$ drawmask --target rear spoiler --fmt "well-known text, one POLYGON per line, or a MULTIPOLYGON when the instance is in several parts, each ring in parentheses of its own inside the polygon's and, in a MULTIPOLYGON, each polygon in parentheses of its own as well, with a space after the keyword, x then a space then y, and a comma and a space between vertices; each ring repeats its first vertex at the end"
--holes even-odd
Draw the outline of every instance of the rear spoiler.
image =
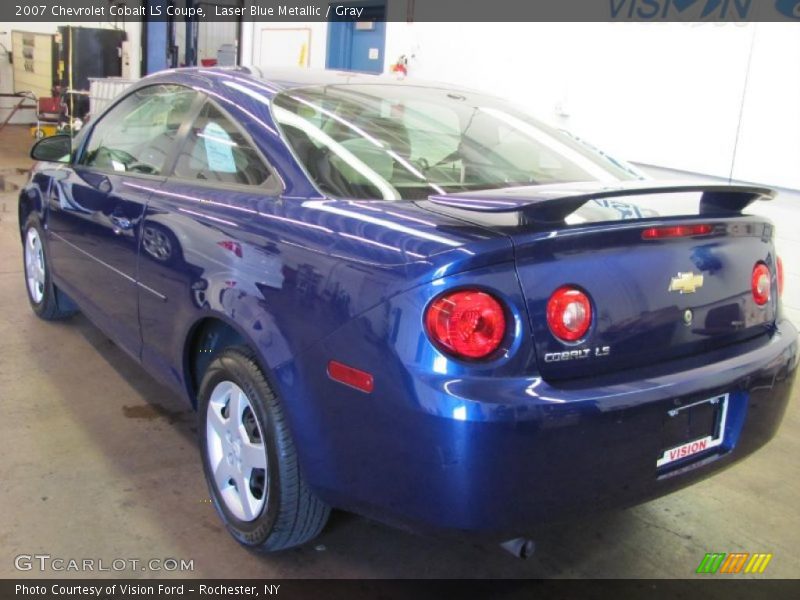
POLYGON ((638 180, 629 182, 592 182, 519 187, 482 191, 430 196, 427 201, 437 206, 486 213, 520 213, 526 222, 536 222, 544 224, 562 223, 564 219, 589 201, 612 198, 651 195, 691 193, 702 193, 699 205, 699 215, 725 215, 738 214, 756 200, 772 200, 776 194, 774 190, 754 186, 687 183, 662 183, 638 180))

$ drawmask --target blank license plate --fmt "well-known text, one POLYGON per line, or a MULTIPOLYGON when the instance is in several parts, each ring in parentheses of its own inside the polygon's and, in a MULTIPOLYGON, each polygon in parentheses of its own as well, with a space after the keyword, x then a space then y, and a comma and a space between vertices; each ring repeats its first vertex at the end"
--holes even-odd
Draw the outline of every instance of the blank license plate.
POLYGON ((722 444, 725 430, 729 395, 725 394, 669 410, 665 418, 662 433, 662 453, 657 462, 657 467, 662 467, 707 451, 722 444))

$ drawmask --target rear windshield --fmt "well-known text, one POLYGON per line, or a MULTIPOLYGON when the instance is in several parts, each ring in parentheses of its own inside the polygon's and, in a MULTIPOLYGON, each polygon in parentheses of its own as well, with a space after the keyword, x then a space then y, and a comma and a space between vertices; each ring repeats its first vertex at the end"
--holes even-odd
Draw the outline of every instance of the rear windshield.
POLYGON ((519 186, 590 181, 615 181, 639 178, 639 173, 629 166, 597 151, 577 138, 543 124, 503 101, 482 94, 403 85, 370 84, 366 85, 337 85, 293 90, 277 95, 273 103, 273 114, 289 144, 321 191, 333 197, 397 200, 402 199, 424 199, 431 195, 519 186))

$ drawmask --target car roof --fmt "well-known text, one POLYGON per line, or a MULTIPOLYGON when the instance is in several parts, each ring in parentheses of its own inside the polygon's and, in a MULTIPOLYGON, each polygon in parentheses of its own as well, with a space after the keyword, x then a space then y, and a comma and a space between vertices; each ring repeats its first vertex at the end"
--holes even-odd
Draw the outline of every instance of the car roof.
POLYGON ((144 78, 146 80, 169 78, 179 80, 186 76, 199 75, 204 78, 222 80, 232 77, 248 77, 268 88, 274 93, 306 87, 355 84, 378 84, 445 89, 454 91, 475 92, 487 95, 485 92, 445 83, 413 78, 400 78, 394 75, 383 74, 379 75, 357 72, 325 69, 299 68, 261 67, 249 65, 240 67, 187 67, 158 72, 144 78))
POLYGON ((348 71, 301 68, 282 68, 250 66, 245 68, 250 70, 251 75, 265 83, 278 87, 284 90, 302 87, 342 84, 361 84, 392 83, 396 84, 400 82, 397 77, 348 71))

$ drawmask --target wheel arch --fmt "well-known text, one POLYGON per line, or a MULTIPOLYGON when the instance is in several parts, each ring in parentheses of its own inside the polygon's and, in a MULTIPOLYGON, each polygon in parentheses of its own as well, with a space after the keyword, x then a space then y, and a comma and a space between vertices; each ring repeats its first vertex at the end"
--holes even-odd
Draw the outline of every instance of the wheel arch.
POLYGON ((21 238, 24 238, 24 226, 31 214, 38 214, 43 226, 44 220, 43 205, 40 190, 34 184, 30 184, 20 192, 18 203, 18 222, 21 238))
POLYGON ((246 346, 254 352, 257 361, 269 382, 274 387, 275 383, 270 370, 260 353, 258 344, 252 339, 238 323, 223 314, 214 313, 201 316, 190 326, 185 337, 182 354, 183 378, 185 389, 193 407, 197 409, 197 395, 204 372, 207 367, 223 349, 233 346, 246 346))

